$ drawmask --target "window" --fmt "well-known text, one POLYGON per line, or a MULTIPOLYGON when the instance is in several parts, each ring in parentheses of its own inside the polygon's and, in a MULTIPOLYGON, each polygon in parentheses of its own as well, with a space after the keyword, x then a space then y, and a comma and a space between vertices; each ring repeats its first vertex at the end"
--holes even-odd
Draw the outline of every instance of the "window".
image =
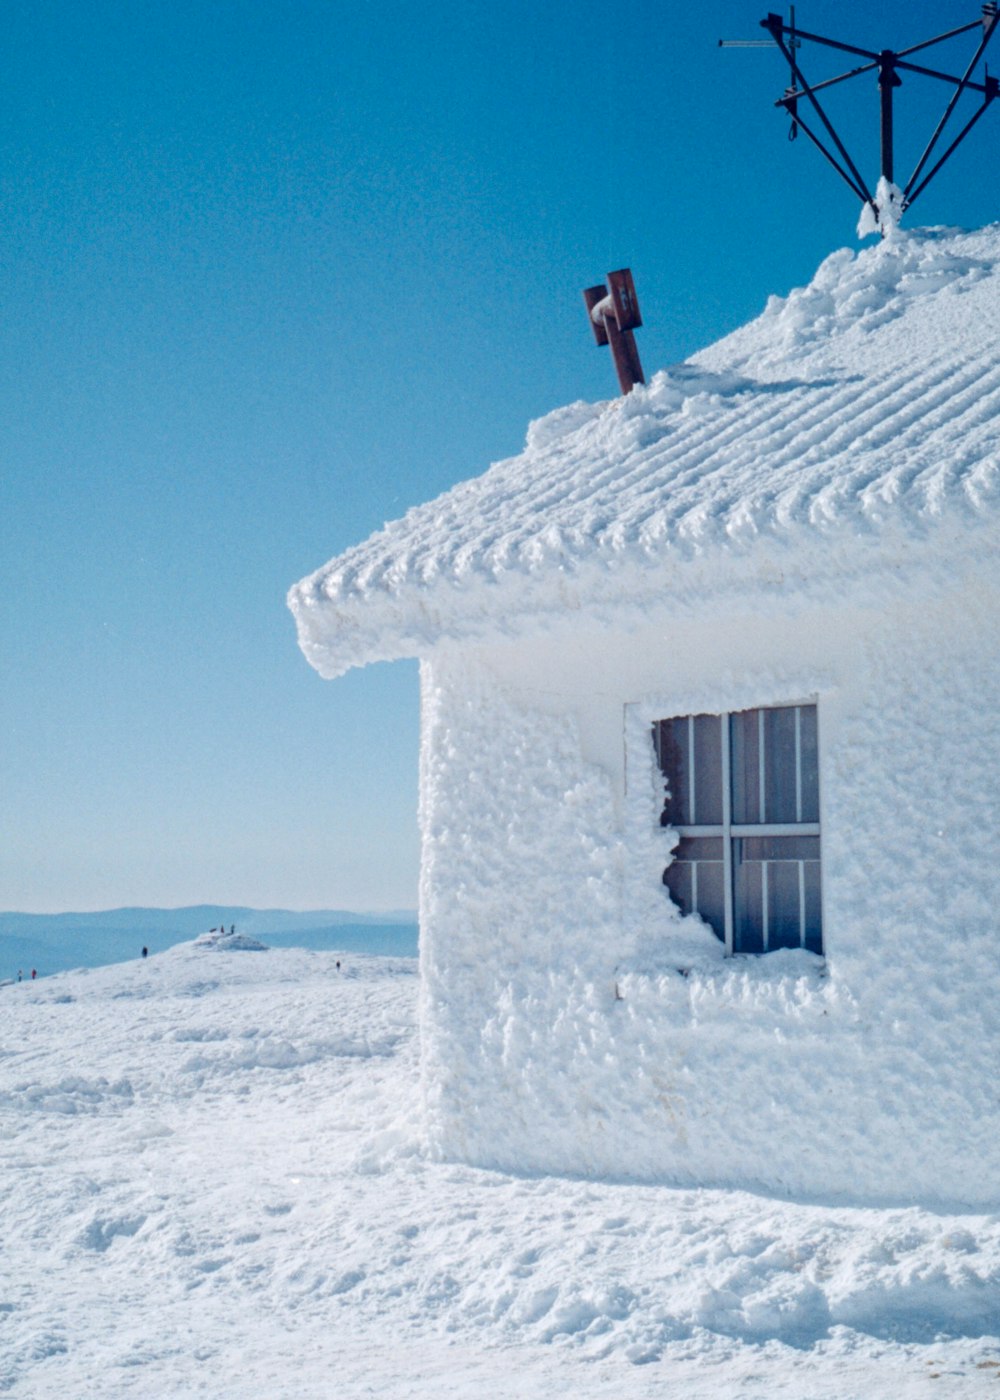
POLYGON ((660 824, 677 829, 680 840, 662 880, 684 913, 698 912, 732 953, 761 953, 791 946, 822 953, 817 721, 817 706, 805 704, 714 715, 702 714, 654 721, 654 744, 667 791, 660 824))

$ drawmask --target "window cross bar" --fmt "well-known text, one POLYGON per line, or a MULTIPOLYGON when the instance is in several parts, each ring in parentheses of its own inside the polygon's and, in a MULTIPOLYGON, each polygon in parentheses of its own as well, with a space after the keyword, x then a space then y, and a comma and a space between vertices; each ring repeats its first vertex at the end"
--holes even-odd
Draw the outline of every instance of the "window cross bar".
POLYGON ((774 823, 736 823, 724 822, 713 824, 690 824, 671 826, 681 838, 702 837, 713 837, 728 834, 735 838, 745 837, 778 837, 817 836, 821 834, 820 824, 816 822, 774 823))

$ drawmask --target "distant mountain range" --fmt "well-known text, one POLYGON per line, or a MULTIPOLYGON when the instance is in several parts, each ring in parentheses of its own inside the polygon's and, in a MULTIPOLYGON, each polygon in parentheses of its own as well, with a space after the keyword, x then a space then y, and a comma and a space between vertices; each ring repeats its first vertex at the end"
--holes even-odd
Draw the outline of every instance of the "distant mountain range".
POLYGON ((201 905, 174 909, 136 907, 83 913, 39 914, 0 911, 0 982, 17 976, 19 969, 27 978, 35 968, 40 976, 77 967, 95 967, 140 956, 143 945, 153 954, 222 924, 276 946, 295 946, 415 957, 417 950, 417 915, 411 909, 372 914, 340 910, 262 910, 239 906, 201 905))

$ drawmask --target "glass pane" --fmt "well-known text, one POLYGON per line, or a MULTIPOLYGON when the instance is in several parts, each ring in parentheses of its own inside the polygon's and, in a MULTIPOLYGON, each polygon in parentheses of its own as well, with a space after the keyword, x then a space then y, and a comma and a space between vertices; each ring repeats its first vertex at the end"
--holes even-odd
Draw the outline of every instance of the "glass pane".
POLYGON ((665 778, 668 791, 661 820, 662 825, 716 825, 722 822, 722 724, 719 716, 698 715, 659 720, 654 726, 654 736, 660 768, 665 778))
POLYGON ((717 862, 700 862, 693 866, 697 879, 697 888, 694 901, 698 914, 709 924, 720 941, 725 942, 725 919, 724 866, 721 860, 717 862))
POLYGON ((805 868, 802 862, 785 861, 766 863, 768 905, 767 940, 769 950, 783 947, 796 948, 801 946, 802 909, 804 890, 800 888, 800 872, 805 868))
POLYGON ((817 706, 812 705, 800 707, 801 786, 801 822, 819 822, 817 706))
POLYGON ((738 839, 733 842, 734 852, 734 930, 733 951, 739 953, 759 953, 764 951, 764 912, 762 887, 764 863, 759 861, 746 861, 741 858, 744 842, 738 839))
POLYGON ((695 801, 691 824, 712 825, 721 824, 723 817, 722 760, 722 722, 719 716, 702 714, 692 717, 694 749, 695 801))
POLYGON ((761 781, 760 710, 748 710, 730 715, 732 819, 736 824, 757 824, 761 822, 761 781))
POLYGON ((804 946, 817 954, 822 952, 819 837, 760 837, 736 839, 733 843, 734 869, 734 952, 760 952, 777 948, 804 946))
POLYGON ((686 914, 697 913, 708 923, 723 942, 725 934, 723 839, 719 837, 707 838, 686 838, 679 843, 673 862, 664 872, 663 881, 677 906, 686 914))
POLYGON ((654 725, 659 765, 666 781, 667 791, 661 821, 663 825, 690 825, 690 785, 689 778, 690 758, 689 721, 687 717, 661 720, 654 725))
POLYGON ((820 837, 774 837, 749 837, 742 840, 742 859, 746 861, 766 861, 770 862, 793 861, 818 861, 820 857, 820 837))
POLYGON ((673 854, 674 861, 692 862, 697 861, 717 861, 721 863, 724 858, 723 837, 704 837, 682 838, 673 854))
POLYGON ((815 705, 798 707, 792 706, 749 710, 733 714, 730 721, 733 821, 739 824, 814 822, 819 821, 818 782, 817 712, 815 705))
POLYGON ((806 948, 815 953, 822 954, 823 949, 820 890, 821 872, 819 861, 804 863, 805 907, 805 930, 804 943, 806 948))
POLYGON ((761 710, 764 735, 765 802, 761 820, 770 823, 798 821, 796 743, 796 707, 782 707, 761 710))

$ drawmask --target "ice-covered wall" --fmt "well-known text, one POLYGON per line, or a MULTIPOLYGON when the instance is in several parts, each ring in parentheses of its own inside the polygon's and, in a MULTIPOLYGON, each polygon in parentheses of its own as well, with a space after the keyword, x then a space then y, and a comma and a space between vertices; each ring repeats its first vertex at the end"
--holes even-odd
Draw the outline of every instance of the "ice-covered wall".
POLYGON ((979 1205, 1000 1203, 1000 1115, 995 1071, 1000 1048, 1000 863, 996 858, 1000 730, 993 705, 1000 688, 996 578, 956 556, 947 584, 832 590, 825 601, 758 588, 721 614, 632 617, 630 626, 590 628, 580 618, 534 639, 477 648, 440 647, 424 665, 422 954, 425 1091, 430 1146, 442 1156, 502 1167, 707 1184, 728 1183, 865 1200, 935 1200, 979 1205), (698 920, 680 918, 659 882, 671 839, 658 828, 659 797, 648 727, 652 717, 798 701, 813 694, 819 701, 825 963, 803 951, 729 960, 698 920))

